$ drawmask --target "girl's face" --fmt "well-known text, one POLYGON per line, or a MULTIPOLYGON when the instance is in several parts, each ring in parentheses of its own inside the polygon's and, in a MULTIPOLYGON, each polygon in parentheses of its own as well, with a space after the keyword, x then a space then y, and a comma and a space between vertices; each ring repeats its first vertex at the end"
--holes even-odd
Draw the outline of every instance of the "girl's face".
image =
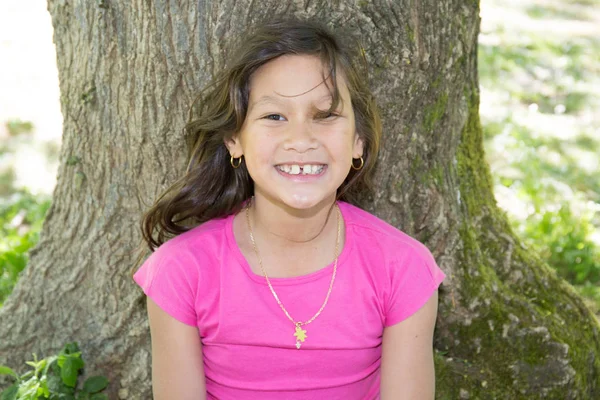
POLYGON ((338 85, 341 101, 333 114, 326 113, 332 101, 331 93, 323 77, 329 76, 320 59, 314 56, 302 55, 286 55, 269 62, 257 69, 250 78, 249 86, 250 90, 248 111, 241 131, 226 144, 234 158, 244 156, 248 171, 253 180, 257 199, 261 197, 276 205, 297 209, 306 209, 333 202, 337 191, 349 172, 353 158, 357 158, 363 155, 363 144, 355 129, 355 120, 349 92, 343 78, 338 74, 338 85))

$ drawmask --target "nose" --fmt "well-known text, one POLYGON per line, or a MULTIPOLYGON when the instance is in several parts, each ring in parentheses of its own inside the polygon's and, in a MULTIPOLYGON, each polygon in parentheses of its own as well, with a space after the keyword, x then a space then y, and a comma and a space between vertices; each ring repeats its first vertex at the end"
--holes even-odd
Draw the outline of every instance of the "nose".
POLYGON ((283 147, 286 150, 292 150, 303 153, 309 150, 316 149, 318 145, 318 143, 314 135, 313 128, 310 122, 298 121, 289 123, 283 147))

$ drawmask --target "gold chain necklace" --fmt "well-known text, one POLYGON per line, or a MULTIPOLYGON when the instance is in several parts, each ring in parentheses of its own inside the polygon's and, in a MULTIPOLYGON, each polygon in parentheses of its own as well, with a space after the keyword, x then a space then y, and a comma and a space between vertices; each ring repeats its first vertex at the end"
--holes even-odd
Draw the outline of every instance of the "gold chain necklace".
POLYGON ((270 290, 278 304, 287 317, 295 326, 295 332, 293 335, 296 339, 296 348, 300 350, 301 344, 307 338, 306 331, 301 327, 314 321, 320 314, 326 306, 332 290, 333 285, 336 275, 339 252, 339 246, 341 227, 341 222, 339 206, 336 203, 337 229, 334 268, 332 277, 326 297, 321 307, 312 318, 304 322, 300 321, 294 321, 278 297, 274 289, 264 268, 254 237, 250 222, 249 211, 251 203, 249 202, 245 210, 247 223, 253 248, 260 265, 261 270, 265 277, 270 290))

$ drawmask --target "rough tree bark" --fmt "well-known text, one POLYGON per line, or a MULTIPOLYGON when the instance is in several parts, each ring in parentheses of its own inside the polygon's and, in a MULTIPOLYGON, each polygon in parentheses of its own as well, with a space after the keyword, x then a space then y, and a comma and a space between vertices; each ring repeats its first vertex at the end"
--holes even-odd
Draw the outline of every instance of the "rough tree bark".
POLYGON ((403 1, 245 0, 201 1, 50 0, 48 6, 53 19, 61 88, 64 133, 58 182, 41 238, 17 287, 0 312, 0 362, 18 369, 32 351, 42 355, 57 351, 67 341, 78 340, 87 361, 86 375, 105 374, 111 381, 109 398, 150 399, 150 345, 143 296, 130 279, 134 249, 140 236, 137 228, 141 212, 155 196, 183 171, 186 152, 182 129, 191 99, 227 57, 226 47, 231 37, 251 23, 281 12, 325 18, 333 26, 350 26, 362 37, 372 72, 372 84, 382 110, 385 134, 379 165, 377 196, 366 204, 368 209, 427 244, 448 277, 442 287, 436 340, 437 393, 439 398, 524 399, 597 399, 600 370, 598 324, 571 288, 518 241, 495 203, 489 171, 485 162, 478 114, 477 43, 479 24, 478 1, 452 0, 403 1))

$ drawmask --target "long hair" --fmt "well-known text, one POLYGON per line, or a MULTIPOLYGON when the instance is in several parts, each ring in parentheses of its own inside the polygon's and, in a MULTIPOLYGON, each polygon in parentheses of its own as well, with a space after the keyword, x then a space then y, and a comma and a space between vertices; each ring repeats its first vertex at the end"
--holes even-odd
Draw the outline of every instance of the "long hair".
POLYGON ((186 173, 162 194, 144 216, 142 222, 143 239, 152 252, 167 240, 211 219, 224 217, 240 210, 244 202, 253 195, 254 185, 244 162, 235 170, 230 164, 230 155, 224 143, 242 129, 248 106, 250 77, 259 67, 278 57, 285 55, 313 55, 319 57, 333 84, 331 88, 333 99, 329 112, 334 111, 340 100, 336 77, 340 72, 348 87, 355 116, 356 131, 363 142, 364 167, 359 170, 352 169, 337 192, 337 199, 356 204, 359 198, 372 190, 372 180, 381 134, 381 122, 374 98, 367 85, 367 73, 363 48, 346 34, 343 41, 318 23, 294 18, 285 18, 256 27, 241 37, 236 54, 207 88, 201 92, 191 106, 189 120, 185 128, 190 153, 186 173))

